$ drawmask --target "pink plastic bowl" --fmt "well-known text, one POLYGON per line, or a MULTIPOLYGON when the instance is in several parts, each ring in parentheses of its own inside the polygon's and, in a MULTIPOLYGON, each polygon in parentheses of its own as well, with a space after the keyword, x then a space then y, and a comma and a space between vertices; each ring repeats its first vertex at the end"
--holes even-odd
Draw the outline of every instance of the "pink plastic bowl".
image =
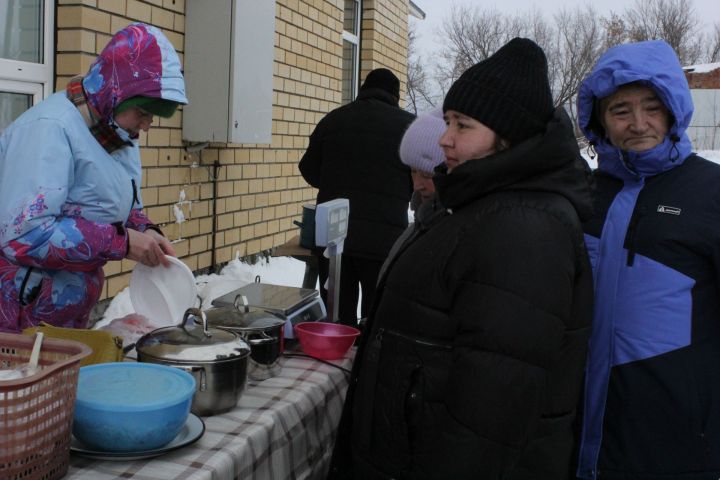
POLYGON ((360 335, 360 331, 352 327, 340 324, 323 322, 303 322, 294 326, 294 331, 299 340, 304 352, 309 355, 326 360, 333 360, 342 358, 352 345, 356 337, 360 335))

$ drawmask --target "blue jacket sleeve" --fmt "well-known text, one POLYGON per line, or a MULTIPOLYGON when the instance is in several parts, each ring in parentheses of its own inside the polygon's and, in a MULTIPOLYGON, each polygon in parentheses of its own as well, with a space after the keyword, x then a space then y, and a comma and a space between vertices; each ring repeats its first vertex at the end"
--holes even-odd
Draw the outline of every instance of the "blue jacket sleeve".
POLYGON ((8 135, 3 136, 0 142, 0 204, 5 206, 0 215, 0 248, 5 257, 20 265, 30 265, 42 268, 88 271, 98 268, 109 260, 123 259, 127 251, 127 237, 124 229, 111 225, 89 221, 64 209, 68 193, 74 180, 73 152, 61 122, 55 119, 38 119, 32 122, 16 125, 8 135))

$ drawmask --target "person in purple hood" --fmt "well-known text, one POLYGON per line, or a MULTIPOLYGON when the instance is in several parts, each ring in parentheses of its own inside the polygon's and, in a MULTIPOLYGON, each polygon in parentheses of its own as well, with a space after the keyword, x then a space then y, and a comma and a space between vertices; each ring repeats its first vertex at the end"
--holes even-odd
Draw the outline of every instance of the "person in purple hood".
POLYGON ((65 327, 83 328, 87 325, 90 311, 99 298, 104 281, 103 266, 106 262, 126 258, 151 266, 168 265, 165 255, 175 255, 171 244, 143 213, 140 195, 141 165, 137 139, 140 132, 150 129, 154 116, 171 117, 179 104, 187 103, 179 59, 172 45, 156 27, 134 23, 116 33, 91 66, 87 75, 72 78, 64 91, 55 93, 23 114, 4 130, 0 139, 0 269, 0 331, 16 332, 42 322, 65 327))
POLYGON ((666 480, 715 479, 720 478, 720 187, 720 167, 694 154, 686 132, 694 109, 688 85, 675 52, 664 40, 618 45, 601 56, 591 74, 582 82, 578 97, 579 124, 597 154, 595 217, 583 224, 595 282, 595 309, 587 365, 583 427, 577 475, 581 478, 666 480))

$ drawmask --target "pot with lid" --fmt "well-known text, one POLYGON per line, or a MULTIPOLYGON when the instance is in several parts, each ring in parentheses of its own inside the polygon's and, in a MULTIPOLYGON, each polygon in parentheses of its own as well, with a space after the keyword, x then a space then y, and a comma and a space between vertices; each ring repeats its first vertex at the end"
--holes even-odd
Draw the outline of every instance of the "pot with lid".
POLYGON ((210 326, 234 332, 240 335, 250 346, 251 351, 248 366, 248 377, 253 380, 259 381, 276 376, 281 371, 280 357, 283 351, 285 319, 261 309, 250 307, 247 298, 243 295, 236 295, 233 306, 217 307, 206 310, 207 321, 210 326))
POLYGON ((212 415, 228 411, 235 407, 246 382, 247 366, 250 349, 246 342, 238 335, 231 331, 208 327, 207 320, 203 312, 195 308, 188 308, 185 313, 182 321, 179 325, 157 329, 141 337, 136 344, 138 361, 162 364, 180 368, 190 373, 196 379, 196 391, 193 397, 191 412, 203 416, 212 415))

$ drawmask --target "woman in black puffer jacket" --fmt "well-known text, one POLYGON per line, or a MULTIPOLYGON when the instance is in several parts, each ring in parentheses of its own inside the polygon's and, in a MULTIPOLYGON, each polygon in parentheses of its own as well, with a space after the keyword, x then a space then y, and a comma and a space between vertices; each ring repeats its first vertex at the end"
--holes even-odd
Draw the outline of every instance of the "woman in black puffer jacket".
POLYGON ((570 121, 562 109, 553 110, 544 52, 529 39, 514 39, 492 56, 466 71, 451 87, 443 105, 448 128, 440 142, 446 154, 445 165, 438 168, 434 183, 443 209, 425 217, 391 261, 378 286, 375 301, 356 362, 331 467, 330 478, 383 479, 565 479, 568 475, 574 443, 574 422, 581 388, 592 312, 592 278, 580 221, 590 215, 589 169, 580 156, 570 121))

